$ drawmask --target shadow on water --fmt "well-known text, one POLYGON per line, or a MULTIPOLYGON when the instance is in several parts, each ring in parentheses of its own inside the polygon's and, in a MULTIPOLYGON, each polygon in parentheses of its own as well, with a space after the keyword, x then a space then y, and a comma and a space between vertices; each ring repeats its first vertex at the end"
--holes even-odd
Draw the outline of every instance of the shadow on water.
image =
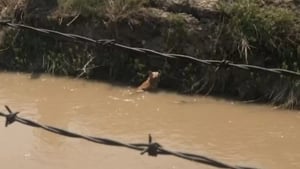
POLYGON ((30 75, 30 79, 34 79, 32 80, 36 79, 39 79, 40 78, 42 74, 37 72, 32 72, 30 75))

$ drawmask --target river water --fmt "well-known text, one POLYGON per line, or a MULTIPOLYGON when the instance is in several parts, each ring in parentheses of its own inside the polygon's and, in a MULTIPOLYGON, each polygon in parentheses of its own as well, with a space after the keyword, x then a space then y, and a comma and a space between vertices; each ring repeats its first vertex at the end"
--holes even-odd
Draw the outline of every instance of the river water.
MULTIPOLYGON (((28 74, 8 73, 0 73, 0 111, 5 111, 4 105, 8 105, 13 110, 21 112, 20 116, 42 123, 69 130, 77 133, 114 139, 128 143, 146 143, 150 132, 154 141, 158 142, 168 149, 204 155, 234 165, 241 165, 269 169, 293 169, 300 168, 300 116, 299 111, 280 110, 270 106, 252 105, 201 96, 185 96, 161 91, 157 93, 135 93, 133 88, 125 86, 114 86, 110 84, 65 78, 50 77, 46 75, 33 79, 28 74)), ((127 149, 96 144, 83 140, 56 135, 40 129, 31 128, 18 123, 13 124, 7 128, 4 127, 4 118, 0 117, 0 143, 0 154, 1 168, 10 169, 83 169, 81 168, 92 169, 98 168, 115 169, 123 168, 128 169, 183 169, 211 169, 212 167, 170 156, 147 157, 147 155, 141 156, 139 152, 127 149)))

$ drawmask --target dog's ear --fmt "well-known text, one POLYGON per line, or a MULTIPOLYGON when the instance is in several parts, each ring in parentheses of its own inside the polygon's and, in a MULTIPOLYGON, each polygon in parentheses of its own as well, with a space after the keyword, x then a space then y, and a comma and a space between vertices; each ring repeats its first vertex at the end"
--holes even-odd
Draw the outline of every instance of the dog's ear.
POLYGON ((152 77, 152 71, 148 71, 148 77, 152 77))

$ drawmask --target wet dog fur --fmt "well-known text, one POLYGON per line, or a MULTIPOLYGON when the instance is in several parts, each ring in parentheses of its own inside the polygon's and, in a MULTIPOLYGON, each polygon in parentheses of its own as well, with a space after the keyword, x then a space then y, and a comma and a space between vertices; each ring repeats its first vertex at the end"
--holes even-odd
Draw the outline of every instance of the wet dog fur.
POLYGON ((150 91, 151 91, 157 88, 158 83, 160 78, 160 72, 154 71, 156 72, 149 71, 148 74, 148 78, 137 88, 137 92, 150 91))

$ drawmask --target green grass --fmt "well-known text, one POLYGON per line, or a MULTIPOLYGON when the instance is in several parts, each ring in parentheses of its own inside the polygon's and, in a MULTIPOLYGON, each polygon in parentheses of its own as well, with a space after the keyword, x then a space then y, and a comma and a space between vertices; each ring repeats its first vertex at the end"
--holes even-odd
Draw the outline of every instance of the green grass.
MULTIPOLYGON (((287 69, 300 72, 300 24, 300 18, 299 13, 297 13, 291 9, 281 6, 265 5, 259 0, 237 0, 233 1, 227 0, 221 0, 218 5, 219 10, 223 13, 223 19, 224 23, 218 48, 221 49, 218 54, 222 56, 226 55, 230 57, 229 59, 235 62, 245 63, 258 65, 266 67, 273 67, 287 69)), ((267 74, 265 75, 247 77, 250 86, 254 86, 254 90, 258 90, 259 95, 273 101, 273 102, 282 104, 286 107, 295 107, 295 105, 299 105, 298 101, 300 90, 299 81, 291 78, 276 78, 267 74)), ((238 80, 237 86, 245 86, 244 82, 238 80)))
POLYGON ((184 17, 180 14, 174 14, 169 14, 167 18, 168 20, 168 26, 165 33, 163 34, 165 43, 165 47, 164 47, 166 51, 176 53, 183 53, 183 49, 184 45, 182 45, 186 42, 187 38, 187 24, 184 17))
POLYGON ((266 63, 265 66, 286 68, 292 70, 299 71, 300 62, 297 51, 299 47, 300 37, 300 28, 298 24, 300 20, 300 16, 290 9, 272 6, 264 6, 259 0, 244 0, 226 1, 224 0, 219 3, 219 10, 225 14, 226 18, 226 26, 224 30, 224 34, 232 48, 228 50, 236 54, 243 62, 248 63, 252 60, 262 60, 263 63, 266 63))

